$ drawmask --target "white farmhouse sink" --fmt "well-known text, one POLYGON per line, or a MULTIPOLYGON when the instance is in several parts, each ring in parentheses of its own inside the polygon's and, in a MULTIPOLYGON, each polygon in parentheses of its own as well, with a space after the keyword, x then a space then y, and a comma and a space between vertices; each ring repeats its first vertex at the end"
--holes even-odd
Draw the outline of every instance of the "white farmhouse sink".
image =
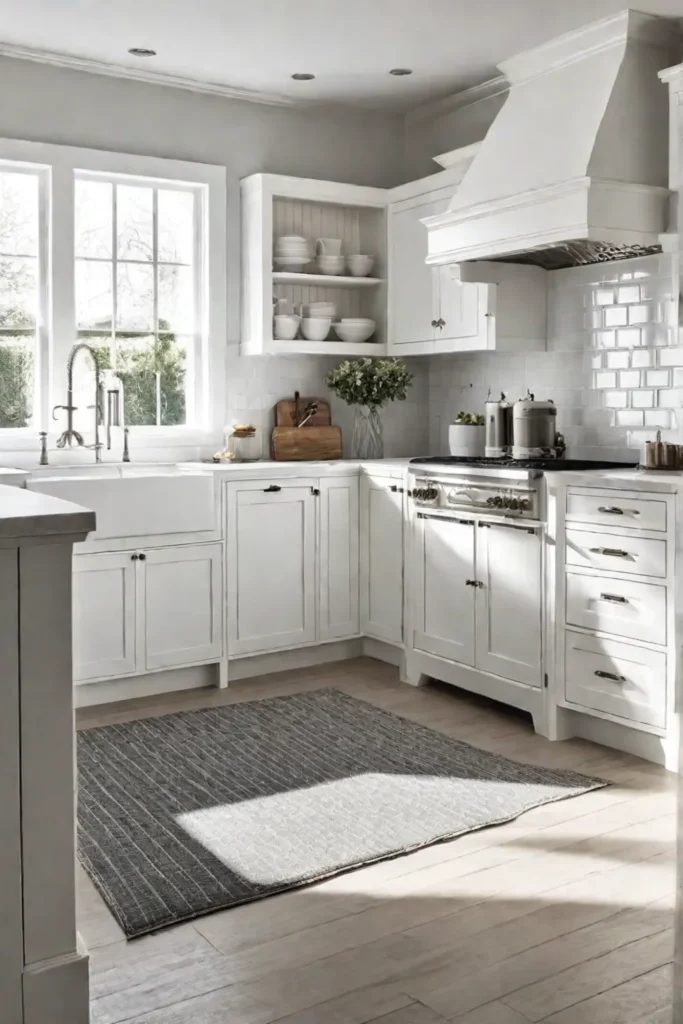
POLYGON ((206 532, 216 530, 216 509, 214 499, 214 475, 208 472, 180 473, 174 465, 127 466, 56 467, 50 472, 45 470, 29 479, 26 485, 28 489, 62 498, 96 511, 97 527, 90 540, 206 532))

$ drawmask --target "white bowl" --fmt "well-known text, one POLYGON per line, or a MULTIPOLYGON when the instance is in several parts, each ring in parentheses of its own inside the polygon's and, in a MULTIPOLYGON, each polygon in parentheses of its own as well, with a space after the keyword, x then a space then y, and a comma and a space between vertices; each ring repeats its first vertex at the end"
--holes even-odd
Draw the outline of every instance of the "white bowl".
POLYGON ((297 316, 283 315, 276 315, 274 318, 274 335, 277 340, 294 340, 296 336, 299 326, 299 319, 297 316))
POLYGON ((343 256, 330 256, 320 255, 316 257, 316 264, 318 269, 322 274, 329 275, 340 275, 344 269, 344 265, 345 261, 343 256))
POLYGON ((347 257, 347 266, 352 276, 367 276, 372 270, 374 263, 374 257, 370 256, 357 254, 353 255, 347 257))
POLYGON ((277 267, 282 270, 297 271, 310 263, 310 258, 307 256, 297 256, 289 257, 275 256, 274 261, 277 267))
POLYGON ((304 338, 311 341, 324 341, 328 334, 333 320, 329 317, 309 317, 303 319, 301 323, 301 328, 304 338))
POLYGON ((333 324, 335 332, 342 341, 349 343, 362 343, 368 340, 373 334, 375 329, 374 325, 349 324, 342 322, 338 322, 333 324))
POLYGON ((274 253, 281 255, 297 255, 303 253, 310 255, 310 250, 309 246, 305 244, 289 245, 285 245, 278 243, 274 247, 274 253))
POLYGON ((334 321, 336 314, 336 307, 334 303, 328 302, 313 302, 303 306, 304 315, 308 317, 327 317, 334 321))
POLYGON ((340 322, 344 324, 355 325, 372 325, 373 329, 376 325, 376 322, 370 318, 341 318, 340 322))
POLYGON ((303 245, 307 247, 310 245, 309 241, 305 236, 288 235, 283 236, 276 237, 276 245, 283 246, 294 246, 303 245))

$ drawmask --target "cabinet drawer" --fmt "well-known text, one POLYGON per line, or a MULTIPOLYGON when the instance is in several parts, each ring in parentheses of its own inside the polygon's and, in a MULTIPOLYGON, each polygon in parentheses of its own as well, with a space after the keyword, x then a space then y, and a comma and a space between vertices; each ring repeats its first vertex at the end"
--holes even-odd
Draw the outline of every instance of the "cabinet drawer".
POLYGON ((628 497, 618 491, 607 491, 603 492, 577 488, 568 488, 566 500, 566 518, 568 522, 580 522, 597 525, 660 531, 665 531, 667 527, 667 506, 664 500, 656 498, 638 498, 628 497))
POLYGON ((568 572, 566 576, 566 620, 568 624, 662 645, 666 644, 667 635, 666 622, 666 587, 655 584, 584 575, 568 572))
POLYGON ((611 534, 606 532, 598 532, 567 529, 566 534, 566 565, 577 566, 647 576, 666 577, 666 541, 643 538, 636 535, 632 536, 611 534))
POLYGON ((565 696, 567 701, 584 707, 658 728, 666 728, 666 655, 616 641, 606 640, 567 631, 565 651, 565 696))

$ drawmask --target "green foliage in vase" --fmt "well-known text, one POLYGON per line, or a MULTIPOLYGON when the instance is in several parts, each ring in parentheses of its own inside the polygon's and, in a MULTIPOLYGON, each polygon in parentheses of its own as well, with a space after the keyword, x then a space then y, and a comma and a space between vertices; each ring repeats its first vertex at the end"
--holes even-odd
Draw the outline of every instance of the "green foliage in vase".
POLYGON ((327 374, 326 381, 328 388, 349 405, 364 405, 377 408, 395 400, 402 401, 406 399, 408 390, 414 377, 404 363, 394 358, 362 358, 353 360, 345 360, 327 374))

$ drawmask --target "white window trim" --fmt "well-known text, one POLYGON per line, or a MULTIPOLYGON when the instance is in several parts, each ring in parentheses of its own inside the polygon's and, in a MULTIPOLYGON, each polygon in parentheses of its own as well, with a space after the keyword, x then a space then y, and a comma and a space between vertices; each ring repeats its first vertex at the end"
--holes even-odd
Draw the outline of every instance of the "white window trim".
POLYGON ((206 200, 202 213, 207 241, 203 310, 207 343, 203 366, 194 368, 201 376, 199 390, 203 397, 201 422, 195 426, 131 427, 131 446, 147 448, 176 448, 215 445, 221 440, 225 398, 225 358, 227 337, 226 222, 226 170, 223 166, 0 138, 0 161, 13 161, 35 166, 42 171, 41 184, 47 200, 43 207, 48 221, 48 231, 40 233, 48 242, 40 254, 46 262, 49 287, 44 321, 39 330, 50 335, 48 366, 38 361, 41 391, 41 404, 34 427, 15 430, 0 430, 0 452, 38 450, 38 431, 47 429, 51 444, 59 431, 47 408, 63 402, 66 389, 66 361, 75 338, 74 175, 79 171, 100 173, 104 175, 156 179, 167 184, 173 182, 204 185, 206 200))

